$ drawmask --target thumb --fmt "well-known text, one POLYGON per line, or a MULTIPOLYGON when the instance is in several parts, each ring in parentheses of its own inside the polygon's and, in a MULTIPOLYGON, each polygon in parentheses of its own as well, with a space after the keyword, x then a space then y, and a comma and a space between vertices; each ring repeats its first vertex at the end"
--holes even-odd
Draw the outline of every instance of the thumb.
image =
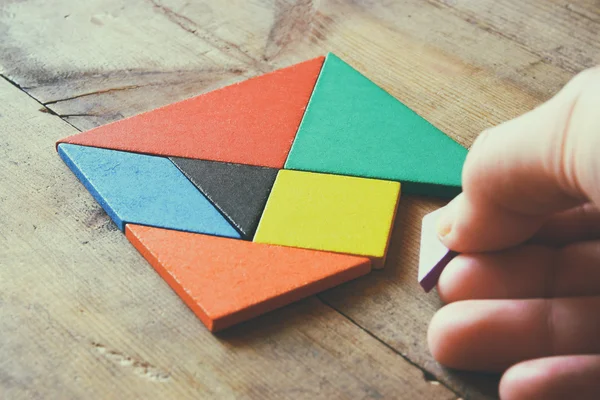
POLYGON ((600 67, 581 72, 552 99, 530 112, 487 131, 479 136, 468 155, 463 170, 463 193, 453 200, 442 213, 438 225, 439 237, 447 247, 459 252, 474 252, 500 250, 523 242, 532 237, 548 217, 556 213, 590 201, 600 206, 600 67))

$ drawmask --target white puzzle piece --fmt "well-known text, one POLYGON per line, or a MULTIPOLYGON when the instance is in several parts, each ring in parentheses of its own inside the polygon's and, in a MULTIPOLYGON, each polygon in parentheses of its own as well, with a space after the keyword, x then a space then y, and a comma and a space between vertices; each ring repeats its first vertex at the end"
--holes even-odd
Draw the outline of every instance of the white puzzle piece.
POLYGON ((421 243, 418 276, 418 281, 425 291, 428 292, 435 287, 441 273, 445 267, 458 253, 450 250, 444 246, 438 238, 436 226, 442 208, 424 216, 422 222, 421 243))

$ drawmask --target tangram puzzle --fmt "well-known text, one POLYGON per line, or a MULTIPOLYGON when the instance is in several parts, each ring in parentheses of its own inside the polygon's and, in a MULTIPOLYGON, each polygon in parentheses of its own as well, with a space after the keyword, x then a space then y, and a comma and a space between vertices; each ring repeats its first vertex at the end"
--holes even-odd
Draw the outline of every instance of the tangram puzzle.
POLYGON ((211 331, 217 331, 360 276, 383 266, 401 192, 405 193, 452 196, 460 192, 462 167, 466 150, 335 55, 330 54, 66 138, 56 144, 59 155, 138 250, 211 331))

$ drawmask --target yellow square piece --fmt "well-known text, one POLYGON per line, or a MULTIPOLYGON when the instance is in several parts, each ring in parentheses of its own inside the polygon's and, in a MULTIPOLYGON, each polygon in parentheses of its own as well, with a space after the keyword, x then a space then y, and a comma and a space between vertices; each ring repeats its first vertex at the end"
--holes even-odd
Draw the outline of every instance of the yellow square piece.
POLYGON ((396 182, 336 175, 285 170, 280 170, 278 174, 254 238, 256 242, 367 256, 372 259, 374 269, 383 267, 400 194, 400 184, 396 182))

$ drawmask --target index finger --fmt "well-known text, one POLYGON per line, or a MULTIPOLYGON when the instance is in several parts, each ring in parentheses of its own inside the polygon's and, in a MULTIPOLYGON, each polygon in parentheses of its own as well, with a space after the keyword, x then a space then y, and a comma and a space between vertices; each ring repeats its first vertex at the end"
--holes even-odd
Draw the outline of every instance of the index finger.
POLYGON ((588 201, 600 202, 600 115, 597 108, 600 103, 600 69, 596 68, 583 73, 574 79, 551 100, 530 112, 487 131, 478 138, 468 155, 463 171, 463 193, 451 202, 443 213, 438 226, 441 240, 450 249, 460 252, 473 252, 498 250, 514 246, 531 238, 549 216, 588 201))

